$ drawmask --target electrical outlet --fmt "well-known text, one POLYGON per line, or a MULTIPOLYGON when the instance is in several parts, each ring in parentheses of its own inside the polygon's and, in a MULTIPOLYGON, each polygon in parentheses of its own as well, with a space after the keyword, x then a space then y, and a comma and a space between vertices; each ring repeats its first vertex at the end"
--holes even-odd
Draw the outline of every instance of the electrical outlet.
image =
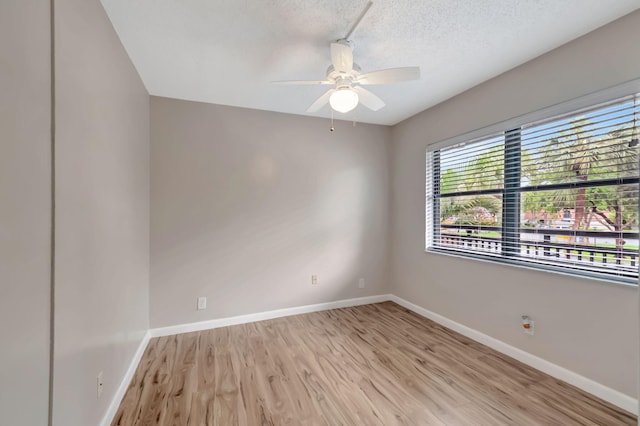
POLYGON ((317 285, 318 283, 318 279, 317 275, 312 275, 311 280, 311 284, 313 285, 317 285))
POLYGON ((207 303, 207 298, 205 297, 198 297, 197 302, 197 310, 202 310, 206 309, 207 303))
POLYGON ((528 329, 525 329, 525 333, 530 335, 534 335, 535 333, 535 322, 531 320, 530 321, 530 325, 528 329))
POLYGON ((358 286, 360 289, 365 288, 365 280, 364 278, 360 278, 358 284, 358 286))
POLYGON ((528 316, 523 314, 522 319, 522 325, 524 333, 531 335, 535 335, 535 322, 528 316))
POLYGON ((104 384, 103 377, 103 373, 102 371, 98 373, 97 378, 97 398, 100 398, 102 394, 104 384))

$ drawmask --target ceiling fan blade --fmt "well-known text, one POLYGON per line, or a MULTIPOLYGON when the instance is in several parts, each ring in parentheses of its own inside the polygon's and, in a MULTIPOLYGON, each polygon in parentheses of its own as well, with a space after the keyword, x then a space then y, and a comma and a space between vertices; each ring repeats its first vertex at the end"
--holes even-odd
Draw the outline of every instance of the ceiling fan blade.
POLYGON ((351 73, 353 68, 353 53, 351 48, 348 44, 340 43, 331 43, 331 55, 332 63, 334 67, 335 71, 342 73, 351 73))
POLYGON ((329 99, 331 95, 335 90, 336 89, 330 89, 317 99, 306 111, 307 112, 315 112, 319 110, 325 105, 329 102, 329 99))
POLYGON ((382 108, 386 105, 379 97, 368 90, 361 87, 354 87, 353 90, 355 90, 358 95, 360 103, 371 110, 376 111, 382 108))
POLYGON ((285 81, 272 81, 271 84, 286 85, 329 85, 334 84, 336 83, 326 80, 289 80, 285 81))
POLYGON ((357 78, 357 82, 362 85, 384 84, 416 80, 420 78, 420 67, 403 67, 401 68, 394 68, 375 71, 361 75, 357 78))

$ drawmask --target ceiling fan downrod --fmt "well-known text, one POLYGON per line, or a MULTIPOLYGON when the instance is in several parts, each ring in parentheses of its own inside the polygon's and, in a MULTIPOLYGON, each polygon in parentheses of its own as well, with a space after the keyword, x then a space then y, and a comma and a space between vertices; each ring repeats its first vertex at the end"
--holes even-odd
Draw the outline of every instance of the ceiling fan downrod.
POLYGON ((374 2, 370 1, 369 1, 360 15, 347 34, 344 38, 343 40, 349 40, 352 34, 360 23, 374 2))

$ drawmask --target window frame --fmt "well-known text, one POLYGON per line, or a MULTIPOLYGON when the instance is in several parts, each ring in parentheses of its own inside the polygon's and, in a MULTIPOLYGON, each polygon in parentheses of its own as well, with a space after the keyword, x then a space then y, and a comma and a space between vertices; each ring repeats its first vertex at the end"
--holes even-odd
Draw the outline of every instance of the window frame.
MULTIPOLYGON (((637 287, 639 277, 626 277, 595 271, 584 270, 566 265, 553 265, 526 261, 514 255, 513 244, 520 246, 519 232, 513 233, 514 228, 520 229, 520 208, 515 215, 511 210, 515 205, 519 205, 520 194, 527 191, 535 191, 536 187, 522 187, 520 182, 521 150, 520 139, 521 129, 529 123, 541 121, 589 108, 627 96, 640 95, 640 78, 626 83, 516 117, 476 130, 431 144, 427 145, 425 158, 427 170, 424 171, 427 178, 425 192, 425 252, 435 253, 523 267, 528 269, 548 271, 576 277, 588 278, 637 287), (505 156, 504 169, 504 188, 499 191, 503 196, 503 205, 501 225, 502 229, 501 236, 502 247, 499 254, 492 254, 477 252, 433 247, 441 229, 440 218, 434 213, 441 210, 434 203, 440 203, 439 191, 440 173, 439 150, 457 145, 491 137, 500 133, 504 135, 505 156), (517 157, 511 162, 506 159, 509 154, 517 157), (517 171, 517 183, 506 176, 514 176, 517 171)), ((577 182, 567 182, 553 185, 543 189, 567 189, 576 187, 577 182)), ((634 184, 640 187, 640 177, 626 178, 627 183, 634 184)), ((594 187, 593 182, 585 182, 584 187, 594 187)), ((636 269, 640 263, 640 252, 636 259, 636 269)), ((640 213, 640 202, 637 211, 640 213)))

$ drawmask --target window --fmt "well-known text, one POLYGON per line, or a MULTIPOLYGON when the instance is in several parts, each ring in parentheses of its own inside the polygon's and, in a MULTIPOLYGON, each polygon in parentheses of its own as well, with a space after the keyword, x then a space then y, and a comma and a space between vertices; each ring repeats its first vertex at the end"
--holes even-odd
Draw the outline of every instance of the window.
POLYGON ((513 120, 497 132, 477 138, 459 140, 427 151, 427 250, 470 256, 634 283, 638 279, 639 167, 640 106, 637 95, 628 97, 544 119, 513 125, 513 120))

